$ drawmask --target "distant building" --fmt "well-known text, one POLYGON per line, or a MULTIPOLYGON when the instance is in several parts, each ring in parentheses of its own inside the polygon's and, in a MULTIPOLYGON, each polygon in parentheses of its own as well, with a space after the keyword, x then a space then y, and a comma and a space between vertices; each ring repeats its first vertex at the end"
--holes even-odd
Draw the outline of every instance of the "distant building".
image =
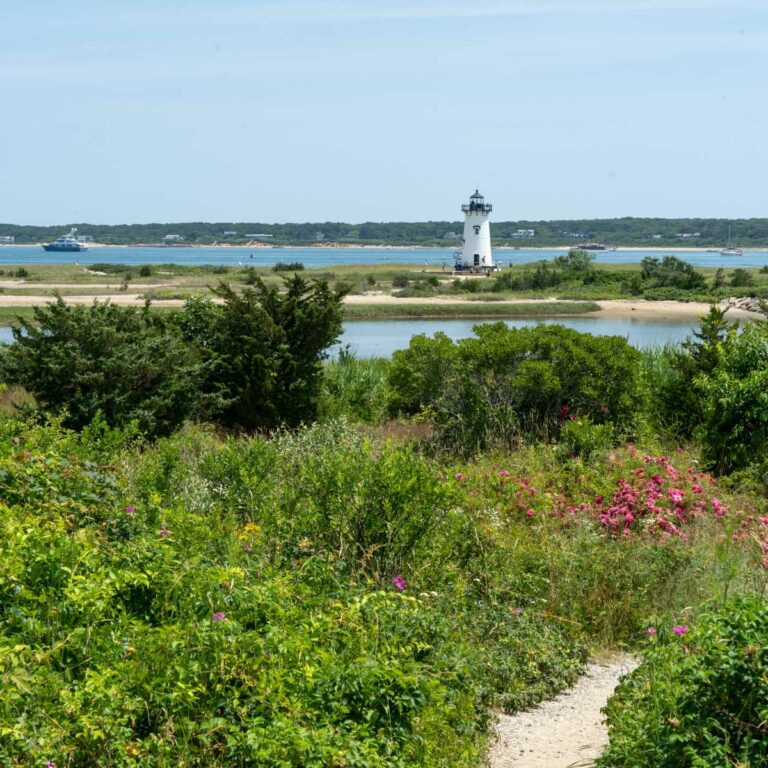
POLYGON ((662 239, 662 235, 660 234, 655 234, 651 236, 653 237, 652 238, 657 240, 662 239))
POLYGON ((93 237, 89 235, 81 235, 76 237, 77 241, 83 243, 89 243, 93 242, 93 237))
POLYGON ((237 235, 237 231, 224 231, 223 234, 223 236, 235 236, 237 235))
POLYGON ((533 238, 535 235, 535 229, 519 229, 511 235, 513 236, 511 237, 520 239, 525 238, 533 238))
POLYGON ((257 233, 252 233, 250 234, 245 234, 245 237, 257 239, 273 238, 273 234, 257 233))
POLYGON ((460 236, 456 233, 452 231, 449 231, 444 234, 443 239, 445 241, 451 242, 455 242, 460 240, 460 236))
POLYGON ((698 237, 700 236, 700 232, 695 232, 693 233, 678 233, 677 236, 678 238, 685 239, 693 237, 698 237))
POLYGON ((15 237, 13 236, 0 236, 0 244, 14 244, 15 242, 15 237))
POLYGON ((317 231, 315 234, 314 239, 316 241, 322 241, 326 239, 326 237, 325 233, 321 231, 317 231))
POLYGON ((163 238, 163 242, 168 243, 173 243, 180 242, 184 239, 181 235, 177 234, 168 234, 163 238))

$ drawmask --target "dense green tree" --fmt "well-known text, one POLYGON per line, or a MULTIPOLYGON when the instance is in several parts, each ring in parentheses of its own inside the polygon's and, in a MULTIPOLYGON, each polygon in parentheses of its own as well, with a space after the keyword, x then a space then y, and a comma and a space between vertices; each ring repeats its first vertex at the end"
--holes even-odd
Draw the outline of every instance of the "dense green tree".
POLYGON ((343 292, 332 290, 326 281, 308 281, 296 275, 285 281, 285 292, 256 278, 253 286, 238 292, 222 282, 215 291, 224 303, 217 307, 196 303, 188 304, 182 322, 188 336, 196 341, 212 364, 206 390, 224 403, 216 418, 227 426, 249 430, 268 429, 282 424, 290 426, 312 422, 316 416, 322 372, 322 361, 328 349, 340 336, 343 292))
POLYGON ((172 323, 161 315, 150 312, 148 303, 143 309, 118 307, 108 302, 84 306, 69 305, 60 296, 56 301, 35 309, 33 321, 20 321, 13 331, 15 343, 3 349, 2 368, 5 381, 20 384, 33 395, 40 410, 63 414, 65 425, 78 429, 88 425, 99 412, 109 425, 118 426, 135 421, 146 435, 155 436, 171 433, 185 418, 195 414, 200 403, 199 389, 204 377, 204 367, 195 349, 181 340, 172 323))

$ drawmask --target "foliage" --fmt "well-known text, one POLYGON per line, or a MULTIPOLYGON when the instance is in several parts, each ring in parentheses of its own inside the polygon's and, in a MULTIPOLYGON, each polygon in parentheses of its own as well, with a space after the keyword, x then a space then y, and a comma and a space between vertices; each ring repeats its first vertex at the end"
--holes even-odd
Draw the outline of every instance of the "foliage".
POLYGON ((727 472, 747 467, 751 462, 765 456, 768 449, 768 322, 749 322, 740 332, 732 327, 717 348, 716 362, 710 370, 699 375, 694 382, 702 404, 702 420, 695 434, 704 445, 704 454, 718 472, 727 472))
POLYGON ((701 377, 708 377, 713 371, 718 362, 722 343, 737 325, 726 320, 726 311, 713 305, 706 316, 701 318, 700 327, 679 347, 668 346, 659 350, 644 353, 644 370, 650 407, 650 414, 655 424, 679 436, 690 437, 703 420, 703 402, 694 382, 701 377))
POLYGON ((733 287, 747 287, 755 285, 755 280, 751 272, 745 269, 738 268, 731 274, 730 281, 730 285, 733 287))
POLYGON ((642 665, 622 682, 606 708, 611 744, 597 764, 605 768, 696 768, 737 765, 759 767, 768 765, 768 604, 760 597, 728 603, 715 613, 703 616, 691 626, 652 627, 642 665))
POLYGON ((415 336, 409 349, 394 356, 389 378, 393 408, 407 413, 426 408, 434 414, 437 439, 441 444, 469 452, 495 444, 513 445, 520 437, 556 435, 569 416, 587 416, 597 424, 611 423, 621 432, 633 429, 640 401, 639 354, 619 337, 595 337, 558 326, 512 329, 501 323, 475 326, 476 338, 464 339, 455 344, 437 334, 433 340, 415 336))
POLYGON ((304 264, 300 262, 290 262, 286 263, 279 261, 271 268, 276 272, 292 272, 304 270, 304 264))
POLYGON ((705 278, 688 263, 674 256, 664 256, 661 261, 653 257, 645 257, 641 263, 641 273, 643 278, 648 281, 650 288, 672 287, 687 290, 703 289, 706 284, 705 278))
POLYGON ((82 429, 99 414, 113 427, 134 422, 148 436, 168 434, 196 411, 200 401, 198 391, 204 376, 204 368, 194 350, 181 342, 166 318, 150 312, 147 305, 142 310, 95 302, 91 307, 70 305, 60 298, 53 303, 35 308, 33 321, 21 321, 13 330, 15 343, 3 350, 3 375, 8 382, 20 384, 34 396, 40 408, 62 414, 66 425, 82 429))
MULTIPOLYGON (((329 242, 357 242, 399 245, 412 244, 445 244, 445 233, 461 231, 462 221, 442 221, 421 222, 298 222, 286 223, 244 222, 189 222, 111 225, 80 223, 50 226, 23 226, 0 223, 0 235, 15 236, 17 244, 52 241, 71 226, 77 226, 79 231, 92 236, 96 242, 109 244, 160 243, 169 232, 181 235, 185 243, 224 243, 245 245, 252 240, 247 233, 262 233, 273 236, 272 242, 311 245, 319 239, 329 242)), ((493 221, 492 228, 493 239, 518 245, 569 246, 584 240, 595 240, 610 244, 679 247, 681 243, 703 247, 720 247, 726 242, 730 227, 733 242, 745 248, 768 245, 768 219, 680 219, 623 217, 610 219, 531 221, 493 221), (534 238, 519 239, 518 229, 535 229, 534 238), (683 233, 692 236, 681 239, 683 233)))
MULTIPOLYGON (((341 331, 341 293, 332 291, 325 281, 308 282, 297 274, 286 280, 284 293, 256 278, 253 289, 248 288, 238 293, 222 282, 216 292, 225 302, 214 310, 211 321, 200 326, 203 335, 193 338, 212 362, 211 373, 206 384, 208 391, 223 399, 225 404, 216 417, 222 424, 250 430, 271 428, 283 424, 293 426, 314 421, 322 376, 322 359, 326 350, 338 337, 341 331)), ((199 314, 199 308, 191 305, 193 311, 199 314)))
POLYGON ((358 423, 380 423, 384 420, 387 410, 387 374, 389 367, 389 361, 385 359, 359 359, 346 349, 342 347, 336 360, 325 363, 320 394, 318 412, 320 420, 324 421, 344 416, 358 423))

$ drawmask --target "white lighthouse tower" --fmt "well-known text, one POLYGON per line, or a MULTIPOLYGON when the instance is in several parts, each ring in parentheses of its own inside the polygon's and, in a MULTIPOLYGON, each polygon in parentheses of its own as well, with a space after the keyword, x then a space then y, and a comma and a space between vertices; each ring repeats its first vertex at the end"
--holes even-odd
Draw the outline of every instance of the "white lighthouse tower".
POLYGON ((462 210, 465 214, 465 220, 463 234, 463 247, 457 267, 463 270, 488 271, 495 269, 492 256, 488 216, 492 209, 492 205, 485 203, 483 196, 477 190, 470 198, 469 204, 462 204, 462 210))

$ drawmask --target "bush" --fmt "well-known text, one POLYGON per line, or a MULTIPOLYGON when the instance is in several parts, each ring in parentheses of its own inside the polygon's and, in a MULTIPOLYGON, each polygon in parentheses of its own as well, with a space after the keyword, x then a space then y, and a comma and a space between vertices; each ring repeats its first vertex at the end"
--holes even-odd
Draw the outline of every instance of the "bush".
POLYGON ((387 407, 387 373, 389 366, 389 361, 385 359, 359 359, 346 349, 341 349, 337 361, 330 361, 325 363, 319 405, 319 417, 324 420, 345 416, 354 422, 379 423, 385 419, 387 407))
POLYGON ((147 436, 168 434, 197 411, 200 400, 199 393, 204 377, 204 369, 197 352, 179 339, 170 320, 150 312, 148 305, 142 310, 95 302, 91 307, 69 305, 60 298, 44 307, 35 307, 33 321, 22 321, 13 330, 15 343, 3 349, 2 367, 5 380, 22 386, 33 395, 41 409, 62 414, 65 426, 81 430, 100 413, 110 426, 123 426, 134 421, 147 436))
POLYGON ((754 276, 748 270, 739 268, 740 269, 735 269, 730 278, 730 285, 733 287, 749 287, 755 284, 754 276))
POLYGON ((702 419, 695 433, 704 445, 704 454, 719 473, 746 468, 753 461, 765 456, 768 449, 768 322, 749 322, 741 332, 732 327, 716 350, 716 361, 713 368, 694 379, 695 388, 701 399, 702 419))
POLYGON ((139 270, 139 275, 142 277, 147 277, 151 276, 152 272, 150 265, 142 265, 139 270))
POLYGON ((304 270, 304 264, 300 262, 292 262, 284 263, 279 261, 271 268, 276 272, 294 272, 304 270))
POLYGON ((204 356, 211 361, 210 374, 206 383, 206 391, 224 403, 216 414, 216 419, 225 425, 249 430, 273 428, 282 424, 293 426, 315 420, 322 377, 322 358, 341 333, 341 304, 343 293, 331 290, 326 282, 308 282, 297 275, 286 280, 287 292, 281 293, 276 286, 267 286, 259 277, 255 278, 255 288, 238 293, 222 283, 216 292, 225 302, 213 311, 211 322, 203 322, 199 330, 203 334, 195 339, 204 356))
POLYGON ((412 337, 408 348, 394 352, 388 374, 390 412, 396 414, 415 415, 421 410, 436 402, 453 365, 457 350, 452 340, 444 333, 438 332, 431 338, 421 334, 412 337))
POLYGON ((702 768, 712 766, 768 766, 768 603, 758 597, 729 603, 719 612, 701 617, 692 628, 685 626, 655 628, 641 666, 621 683, 606 708, 611 743, 597 764, 602 768, 702 768))
POLYGON ((706 286, 706 281, 703 275, 695 270, 693 266, 674 256, 664 256, 662 260, 652 257, 646 257, 641 261, 642 269, 642 279, 648 282, 650 288, 676 288, 684 290, 704 290, 706 286))
POLYGON ((607 452, 613 443, 613 429, 611 424, 593 424, 587 416, 582 418, 575 418, 565 423, 560 431, 559 440, 560 453, 563 458, 572 457, 577 457, 588 460, 607 452))
POLYGON ((595 337, 558 326, 512 329, 501 323, 475 326, 477 337, 462 340, 454 345, 445 337, 430 340, 416 336, 407 351, 395 354, 390 374, 393 408, 412 413, 419 408, 430 408, 434 415, 437 439, 441 444, 467 451, 482 449, 494 444, 511 445, 523 437, 545 437, 558 433, 569 416, 587 416, 597 424, 611 423, 622 433, 634 429, 640 403, 639 353, 619 337, 595 337))

